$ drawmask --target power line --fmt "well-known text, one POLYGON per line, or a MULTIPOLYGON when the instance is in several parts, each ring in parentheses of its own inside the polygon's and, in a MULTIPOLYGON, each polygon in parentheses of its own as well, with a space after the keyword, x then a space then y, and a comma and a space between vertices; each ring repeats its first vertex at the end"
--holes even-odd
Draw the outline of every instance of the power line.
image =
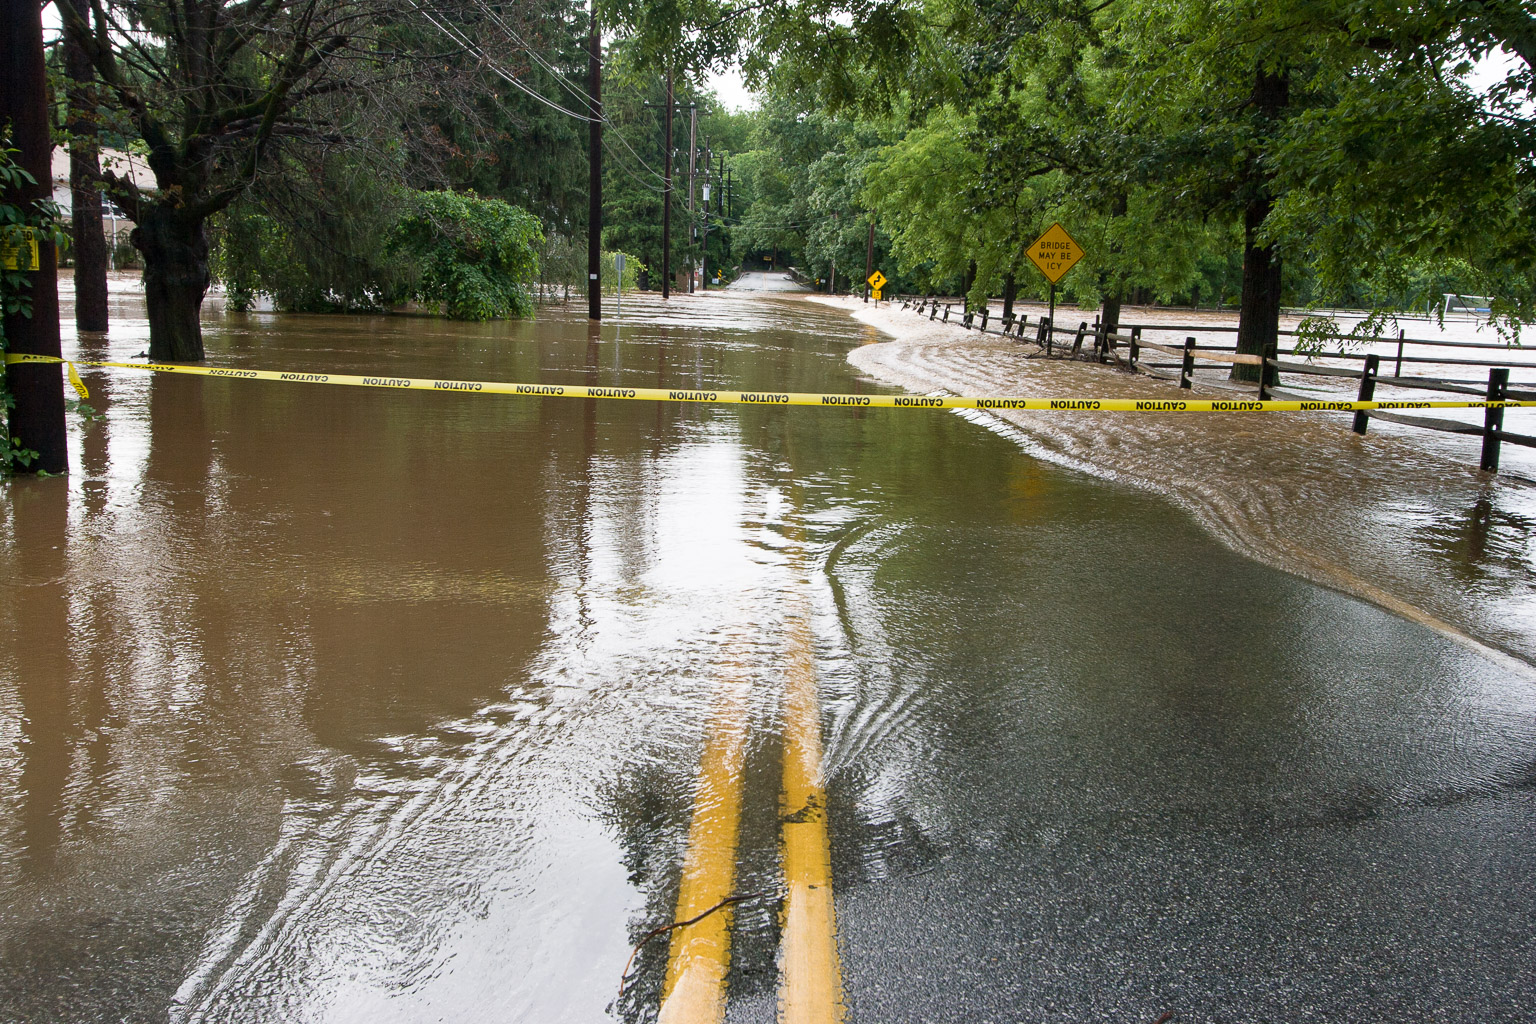
MULTIPOLYGON (((588 123, 600 119, 613 133, 635 161, 655 178, 665 181, 665 176, 653 168, 643 159, 610 118, 600 112, 601 108, 586 92, 573 85, 551 64, 493 12, 481 5, 497 24, 525 48, 527 54, 595 113, 597 117, 570 110, 545 97, 525 84, 501 67, 499 63, 459 30, 449 26, 414 1, 410 0, 414 8, 443 33, 469 50, 483 61, 497 75, 524 93, 563 114, 588 123)), ((657 192, 665 192, 666 188, 659 188, 634 178, 637 182, 657 192)), ((624 160, 619 154, 613 153, 619 160, 624 160)), ((608 149, 606 137, 603 144, 608 149)))
POLYGON ((531 97, 559 112, 583 122, 590 122, 597 119, 571 110, 549 99, 525 84, 505 70, 481 48, 459 30, 448 25, 424 9, 413 0, 409 1, 420 14, 451 39, 457 42, 478 58, 494 73, 511 85, 531 97))

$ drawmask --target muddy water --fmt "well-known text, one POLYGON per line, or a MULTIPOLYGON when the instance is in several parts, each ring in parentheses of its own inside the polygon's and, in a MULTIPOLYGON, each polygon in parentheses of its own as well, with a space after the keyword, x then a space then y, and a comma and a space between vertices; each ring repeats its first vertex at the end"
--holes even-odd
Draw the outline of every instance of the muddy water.
MULTIPOLYGON (((1478 472, 1479 440, 1373 421, 1366 437, 1350 432, 1351 414, 1113 414, 1079 416, 1009 411, 977 421, 1005 432, 1037 457, 1164 494, 1191 512, 1212 533, 1234 550, 1536 663, 1536 478, 1536 460, 1506 444, 1503 472, 1495 476, 1478 472)), ((902 342, 858 349, 850 357, 856 367, 915 391, 1062 397, 1175 398, 1188 395, 1174 385, 1087 364, 1029 358, 1026 346, 941 325, 894 306, 861 315, 902 336, 902 342)), ((1510 410, 1506 423, 1512 431, 1536 431, 1536 410, 1510 410)), ((1231 394, 1197 383, 1197 395, 1230 398, 1231 394)), ((1312 381, 1290 375, 1286 387, 1310 389, 1312 381)))
MULTIPOLYGON (((69 478, 11 483, 0 496, 0 1020, 650 1020, 660 998, 666 943, 645 946, 625 996, 616 995, 632 942, 673 918, 702 742, 725 680, 747 694, 737 891, 730 987, 730 1019, 773 1019, 778 941, 780 732, 787 636, 808 605, 820 698, 844 981, 852 1020, 1149 1019, 1178 1005, 1198 1019, 1260 1016, 1276 1007, 1364 1019, 1419 999, 1449 1019, 1514 1020, 1533 979, 1535 690, 1528 676, 1400 618, 1233 555, 1164 500, 1032 459, 1013 441, 954 415, 833 409, 720 408, 414 394, 86 372, 102 422, 76 430, 69 478)), ((456 325, 425 319, 224 315, 209 322, 210 360, 226 366, 682 388, 869 389, 844 356, 877 335, 841 314, 792 300, 714 296, 627 300, 622 328, 549 309, 536 324, 456 325)), ((141 306, 124 294, 111 336, 68 343, 81 356, 129 357, 144 348, 141 306)))

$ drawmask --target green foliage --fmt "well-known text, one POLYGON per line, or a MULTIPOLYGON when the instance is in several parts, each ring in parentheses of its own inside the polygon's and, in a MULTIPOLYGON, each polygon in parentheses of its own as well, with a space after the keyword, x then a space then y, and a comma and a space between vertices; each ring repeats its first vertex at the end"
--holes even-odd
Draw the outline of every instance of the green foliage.
POLYGON ((407 261, 415 271, 416 283, 411 293, 420 301, 454 319, 485 320, 503 317, 530 317, 533 311, 529 285, 538 273, 538 248, 545 238, 537 220, 528 213, 499 200, 451 192, 412 192, 405 201, 406 212, 389 236, 386 251, 407 261))
MULTIPOLYGON (((603 290, 610 293, 618 290, 621 282, 615 259, 616 252, 604 250, 602 254, 601 269, 601 282, 603 290)), ((630 292, 638 289, 639 275, 647 269, 637 257, 626 253, 622 281, 623 292, 630 292)))
POLYGON ((407 299, 410 282, 409 270, 386 251, 386 242, 398 219, 398 190, 380 181, 365 164, 341 154, 319 168, 287 167, 287 173, 264 182, 212 220, 210 266, 213 277, 225 284, 230 310, 249 309, 257 294, 269 295, 278 310, 306 312, 365 312, 385 310, 407 299))

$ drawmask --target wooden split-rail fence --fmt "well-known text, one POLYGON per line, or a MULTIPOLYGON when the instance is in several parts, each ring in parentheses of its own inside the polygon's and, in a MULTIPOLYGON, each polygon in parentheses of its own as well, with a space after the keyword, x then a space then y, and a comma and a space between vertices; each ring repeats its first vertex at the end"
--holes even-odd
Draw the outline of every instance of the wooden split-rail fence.
MULTIPOLYGON (((1300 350, 1275 346, 1266 357, 1236 352, 1235 345, 1200 344, 1196 334, 1235 334, 1238 328, 1229 326, 1120 323, 1116 332, 1108 332, 1098 319, 1081 321, 1076 328, 1054 325, 1046 315, 1031 323, 1029 315, 992 317, 990 308, 953 313, 956 304, 934 296, 895 296, 902 306, 930 319, 1022 342, 1033 342, 1043 355, 1115 365, 1123 369, 1177 382, 1181 388, 1192 388, 1198 363, 1268 367, 1255 386, 1225 381, 1201 381, 1214 386, 1251 391, 1256 387, 1258 398, 1315 399, 1277 386, 1278 374, 1356 379, 1358 401, 1373 401, 1377 384, 1412 390, 1470 396, 1491 401, 1536 399, 1536 381, 1510 382, 1511 369, 1536 370, 1536 364, 1423 353, 1431 349, 1508 350, 1510 346, 1493 343, 1417 339, 1378 337, 1350 340, 1371 345, 1396 346, 1395 356, 1360 352, 1300 350), (1404 364, 1488 368, 1487 380, 1403 375, 1404 364), (1187 333, 1181 346, 1145 340, 1143 332, 1187 333), (1361 363, 1358 369, 1298 361, 1296 357, 1361 363), (1383 363, 1393 364, 1390 376, 1382 373, 1383 363)), ((1502 443, 1536 448, 1536 437, 1504 430, 1504 408, 1485 408, 1483 424, 1378 410, 1354 412, 1352 430, 1364 435, 1372 417, 1412 427, 1481 437, 1480 470, 1497 473, 1502 443)), ((1299 337, 1301 332, 1281 330, 1281 337, 1299 337)))

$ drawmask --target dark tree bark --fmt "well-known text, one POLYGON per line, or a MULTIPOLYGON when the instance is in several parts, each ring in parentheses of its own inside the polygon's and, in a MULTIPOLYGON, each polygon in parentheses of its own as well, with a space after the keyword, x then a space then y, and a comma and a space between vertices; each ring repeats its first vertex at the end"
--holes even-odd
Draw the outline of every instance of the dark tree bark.
POLYGON ((962 306, 965 311, 970 311, 970 303, 969 294, 975 283, 978 270, 976 261, 972 260, 969 264, 963 280, 961 290, 962 306))
POLYGON ((1104 298, 1101 319, 1101 326, 1106 334, 1118 334, 1119 326, 1122 307, 1122 299, 1119 293, 1104 298))
MULTIPOLYGON (((10 122, 12 143, 19 151, 16 162, 32 176, 33 183, 20 183, 0 194, 0 201, 31 211, 36 201, 49 199, 51 142, 40 8, 33 0, 0 0, 0 111, 0 123, 10 122)), ((63 473, 68 470, 62 368, 57 364, 19 364, 8 367, 6 377, 14 403, 8 419, 11 438, 38 454, 29 466, 15 468, 27 472, 63 473)), ((56 276, 56 254, 51 240, 39 238, 39 268, 28 272, 31 312, 4 311, 3 330, 9 351, 56 357, 61 355, 56 276)))
MULTIPOLYGON (((1255 245, 1255 236, 1269 212, 1270 202, 1265 199, 1250 203, 1245 213, 1245 245, 1239 327, 1236 345, 1238 353, 1261 355, 1272 358, 1278 342, 1278 326, 1281 302, 1281 258, 1268 246, 1255 245)), ((1234 365, 1230 379, 1258 382, 1259 366, 1234 365)), ((1273 369, 1267 375, 1273 380, 1273 369)))
POLYGON ((75 265, 75 316, 77 329, 81 331, 104 331, 108 329, 107 248, 103 227, 103 207, 99 182, 99 150, 93 68, 89 57, 74 37, 66 34, 64 42, 66 70, 70 81, 68 92, 70 116, 67 127, 70 134, 70 168, 72 249, 75 265))
MULTIPOLYGON (((1245 244, 1239 326, 1236 348, 1239 353, 1272 357, 1277 347, 1281 298, 1281 259, 1271 246, 1257 245, 1257 237, 1272 207, 1272 199, 1264 169, 1255 166, 1250 170, 1249 198, 1244 211, 1245 244)), ((1261 131, 1277 118, 1288 103, 1288 76, 1283 72, 1267 72, 1262 67, 1257 71, 1251 104, 1257 109, 1261 131)), ((1234 364, 1231 374, 1233 380, 1260 381, 1260 367, 1234 364)), ((1265 370, 1265 377, 1273 381, 1273 370, 1265 370)))
POLYGON ((132 243, 143 255, 146 302, 150 329, 149 358, 153 361, 199 362, 204 356, 199 311, 210 282, 208 259, 209 250, 204 218, 163 205, 144 203, 141 209, 142 220, 129 236, 132 243))
POLYGON ((1010 272, 1005 276, 1003 298, 1003 316, 1005 321, 1011 317, 1013 313, 1017 290, 1015 273, 1010 272))

